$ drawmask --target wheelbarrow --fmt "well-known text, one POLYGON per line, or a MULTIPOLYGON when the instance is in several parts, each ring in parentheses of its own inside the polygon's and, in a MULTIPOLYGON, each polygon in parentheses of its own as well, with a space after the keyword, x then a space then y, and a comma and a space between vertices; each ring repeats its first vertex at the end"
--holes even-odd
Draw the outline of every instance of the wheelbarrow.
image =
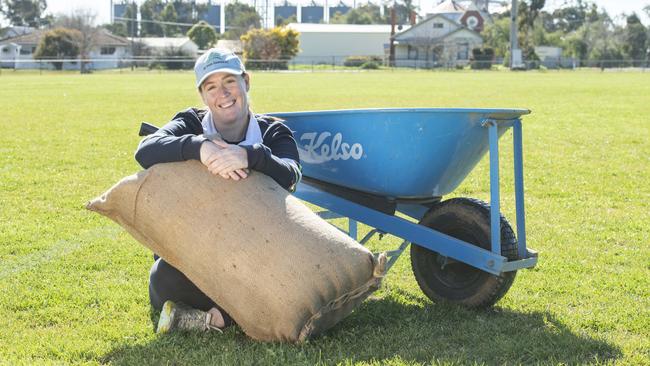
POLYGON ((324 219, 349 218, 347 234, 364 245, 375 235, 391 234, 404 240, 398 248, 389 252, 388 270, 410 245, 412 271, 421 289, 433 301, 446 301, 477 308, 492 306, 504 295, 513 283, 517 270, 536 266, 538 253, 526 247, 524 200, 521 116, 531 113, 524 109, 418 109, 367 109, 274 113, 268 114, 282 119, 294 132, 303 169, 303 178, 296 188, 295 196, 325 209, 317 213, 324 219), (507 220, 500 214, 499 167, 499 139, 509 128, 513 128, 516 234, 507 220), (488 150, 490 166, 490 204, 473 198, 441 199, 458 187, 488 150), (362 238, 358 239, 358 221, 373 228, 362 238), (397 216, 397 212, 418 222, 397 216))
MULTIPOLYGON (((534 267, 538 260, 537 253, 526 246, 524 202, 521 116, 531 113, 524 109, 368 109, 273 113, 268 114, 282 119, 294 131, 304 175, 293 194, 299 198, 325 209, 317 213, 324 219, 348 218, 348 235, 365 245, 373 236, 390 234, 403 239, 399 247, 389 252, 388 270, 410 245, 412 270, 421 289, 433 301, 445 301, 476 308, 492 306, 504 295, 513 283, 517 270, 534 267), (509 128, 513 128, 516 235, 510 224, 500 213, 499 170, 499 139, 509 128), (490 165, 490 205, 475 198, 441 199, 460 185, 489 149, 490 165), (358 238, 358 221, 373 228, 362 238, 358 238), (396 214, 413 218, 417 223, 396 214)), ((158 128, 143 122, 140 132, 141 136, 155 132, 158 128)))

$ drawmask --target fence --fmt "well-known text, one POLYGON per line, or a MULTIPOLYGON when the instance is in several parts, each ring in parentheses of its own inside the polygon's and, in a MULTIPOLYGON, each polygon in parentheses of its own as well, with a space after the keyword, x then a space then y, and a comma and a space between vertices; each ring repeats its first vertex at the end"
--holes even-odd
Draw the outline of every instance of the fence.
MULTIPOLYGON (((452 60, 446 61, 397 59, 391 62, 385 57, 368 57, 368 62, 345 62, 352 57, 358 59, 358 56, 327 56, 309 59, 305 57, 288 60, 246 60, 247 67, 251 70, 321 71, 326 70, 340 71, 345 70, 376 69, 414 69, 437 70, 472 69, 496 70, 505 68, 502 59, 491 61, 452 60)), ((35 70, 41 72, 51 70, 62 70, 86 72, 92 72, 104 70, 111 70, 119 72, 142 70, 191 70, 196 59, 184 57, 152 57, 78 59, 0 59, 0 74, 4 71, 35 70)), ((538 69, 542 67, 549 69, 566 69, 595 68, 603 70, 608 69, 632 69, 644 71, 650 67, 650 60, 579 60, 563 58, 564 59, 537 61, 524 61, 525 69, 538 69)))

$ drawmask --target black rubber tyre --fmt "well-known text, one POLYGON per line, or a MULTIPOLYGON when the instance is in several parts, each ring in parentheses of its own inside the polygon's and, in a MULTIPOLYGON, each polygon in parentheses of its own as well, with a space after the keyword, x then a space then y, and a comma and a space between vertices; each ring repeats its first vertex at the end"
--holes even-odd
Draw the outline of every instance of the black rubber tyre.
MULTIPOLYGON (((493 305, 505 294, 512 284, 516 275, 516 271, 506 272, 499 276, 493 275, 463 263, 454 261, 444 264, 444 258, 437 253, 413 243, 411 247, 411 259, 412 269, 418 284, 424 293, 433 301, 446 301, 473 308, 485 308, 493 305)), ((430 209, 424 216, 419 224, 433 229, 490 251, 490 212, 488 204, 480 200, 467 198, 454 198, 440 203, 430 209)), ((501 254, 511 260, 517 259, 517 241, 514 233, 510 225, 505 218, 501 215, 501 254)))

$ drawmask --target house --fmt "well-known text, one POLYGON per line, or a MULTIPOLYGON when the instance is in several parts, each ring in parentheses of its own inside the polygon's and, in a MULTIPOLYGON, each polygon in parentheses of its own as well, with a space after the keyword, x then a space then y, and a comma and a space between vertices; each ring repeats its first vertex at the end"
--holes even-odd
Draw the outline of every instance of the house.
POLYGON ((479 33, 462 25, 453 19, 462 19, 463 15, 451 18, 443 14, 435 14, 406 30, 395 35, 395 66, 402 67, 422 67, 427 68, 446 65, 464 65, 468 63, 473 48, 482 46, 483 40, 479 33))
POLYGON ((132 38, 133 41, 141 43, 150 55, 164 55, 165 52, 171 50, 176 51, 180 51, 191 58, 196 59, 199 51, 198 45, 187 37, 141 37, 139 38, 132 38))
POLYGON ((473 30, 480 33, 483 29, 485 24, 493 23, 493 20, 486 8, 480 9, 476 6, 475 2, 471 2, 465 6, 460 5, 456 0, 445 0, 432 8, 427 10, 425 19, 437 15, 442 15, 453 21, 458 23, 469 29, 473 30))
POLYGON ((286 26, 299 32, 299 43, 300 51, 292 61, 297 63, 308 64, 332 64, 341 65, 347 56, 373 56, 384 57, 385 51, 389 44, 390 40, 391 26, 386 24, 359 25, 355 24, 323 24, 301 23, 291 23, 286 26))
MULTIPOLYGON (((55 69, 51 62, 34 60, 33 55, 41 39, 46 31, 40 30, 35 30, 33 32, 10 38, 0 40, 0 67, 6 68, 23 69, 55 69)), ((88 55, 89 61, 85 63, 88 70, 97 69, 109 69, 119 67, 125 58, 131 58, 130 45, 129 41, 125 38, 114 35, 104 29, 97 32, 94 41, 95 45, 90 51, 88 55)), ((80 68, 79 61, 72 61, 64 62, 62 68, 65 70, 77 70, 80 68)))

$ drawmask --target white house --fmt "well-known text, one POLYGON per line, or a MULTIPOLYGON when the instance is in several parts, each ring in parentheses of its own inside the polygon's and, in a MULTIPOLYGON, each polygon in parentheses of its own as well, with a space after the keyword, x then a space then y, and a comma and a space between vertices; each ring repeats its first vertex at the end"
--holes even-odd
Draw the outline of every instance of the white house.
POLYGON ((482 46, 483 40, 480 34, 441 14, 436 14, 410 28, 395 35, 395 65, 405 67, 432 67, 444 65, 463 65, 468 63, 473 48, 482 46))
POLYGON ((167 50, 173 49, 177 51, 179 50, 191 58, 196 58, 199 51, 199 46, 187 37, 143 37, 139 38, 132 38, 133 41, 138 42, 144 45, 152 55, 162 55, 167 50))
POLYGON ((291 23, 286 26, 299 32, 299 45, 300 51, 293 60, 297 63, 310 64, 342 64, 347 56, 378 56, 383 58, 385 54, 385 49, 389 46, 391 26, 383 24, 364 25, 348 24, 324 24, 302 23, 291 23))
MULTIPOLYGON (((25 69, 55 69, 51 62, 44 61, 40 62, 34 59, 33 55, 45 31, 39 30, 33 32, 15 37, 0 40, 0 67, 6 68, 25 69)), ((107 69, 119 67, 123 59, 127 58, 131 58, 130 45, 127 39, 112 34, 104 30, 99 30, 94 41, 95 45, 90 51, 88 55, 90 61, 86 63, 88 69, 107 69)), ((63 63, 63 70, 76 70, 80 68, 78 61, 70 61, 63 63)))

